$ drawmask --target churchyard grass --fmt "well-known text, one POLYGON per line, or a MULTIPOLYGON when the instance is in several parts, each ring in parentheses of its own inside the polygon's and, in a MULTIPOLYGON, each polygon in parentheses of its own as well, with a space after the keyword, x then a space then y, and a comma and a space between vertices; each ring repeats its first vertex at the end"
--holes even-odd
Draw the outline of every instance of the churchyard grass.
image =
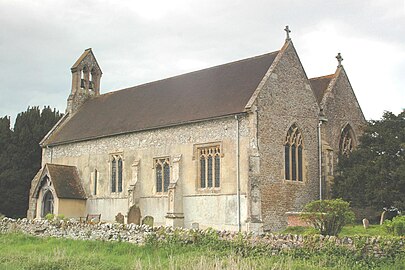
MULTIPOLYGON (((377 225, 371 225, 366 229, 361 225, 345 225, 339 235, 341 237, 346 236, 350 237, 355 236, 391 236, 384 228, 383 226, 377 225)), ((286 233, 293 234, 301 234, 305 235, 318 234, 318 233, 314 228, 308 227, 294 226, 296 227, 289 227, 281 233, 286 234, 286 233)))
POLYGON ((405 258, 373 260, 369 261, 359 261, 349 252, 338 249, 322 252, 312 252, 305 250, 271 256, 261 256, 246 254, 241 255, 234 249, 224 246, 206 245, 202 246, 170 244, 164 245, 155 245, 151 244, 140 246, 128 243, 118 242, 86 241, 50 238, 42 238, 18 234, 0 234, 0 269, 209 269, 333 269, 405 269, 405 258))

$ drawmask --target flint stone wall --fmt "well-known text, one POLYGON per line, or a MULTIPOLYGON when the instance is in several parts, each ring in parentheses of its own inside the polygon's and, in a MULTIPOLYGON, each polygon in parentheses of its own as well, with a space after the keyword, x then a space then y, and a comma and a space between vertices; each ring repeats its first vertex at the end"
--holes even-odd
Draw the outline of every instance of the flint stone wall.
MULTIPOLYGON (((205 230, 174 228, 170 227, 158 227, 152 228, 146 225, 125 224, 113 223, 98 223, 94 224, 82 223, 75 221, 70 221, 56 220, 52 221, 44 220, 13 219, 5 217, 0 222, 0 234, 19 232, 26 234, 42 237, 52 237, 79 240, 94 240, 127 242, 142 245, 149 236, 153 236, 157 241, 164 242, 168 240, 171 236, 179 237, 186 244, 193 244, 197 232, 200 236, 209 235, 216 232, 218 239, 226 241, 240 241, 240 234, 232 231, 216 231, 210 228, 205 230)), ((405 238, 399 238, 397 246, 393 248, 392 244, 396 241, 392 239, 384 239, 380 237, 369 237, 357 239, 348 237, 339 238, 334 236, 310 235, 275 234, 269 233, 258 235, 250 233, 242 233, 243 240, 246 245, 257 246, 263 246, 274 255, 281 251, 289 250, 299 248, 327 247, 332 244, 350 249, 354 252, 361 251, 363 255, 368 256, 381 257, 390 256, 387 252, 396 254, 405 252, 405 238), (359 242, 366 243, 363 245, 359 242)))

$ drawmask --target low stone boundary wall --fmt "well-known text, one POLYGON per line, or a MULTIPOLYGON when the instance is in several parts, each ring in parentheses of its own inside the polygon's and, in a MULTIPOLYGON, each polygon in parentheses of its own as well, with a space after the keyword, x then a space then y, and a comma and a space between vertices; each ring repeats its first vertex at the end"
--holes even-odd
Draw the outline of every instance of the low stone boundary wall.
POLYGON ((143 243, 146 235, 151 233, 152 229, 148 225, 143 225, 111 223, 97 223, 93 224, 74 221, 55 220, 51 221, 45 220, 35 220, 3 218, 0 222, 0 233, 19 232, 32 235, 44 237, 51 237, 84 240, 118 241, 134 243, 143 243))
POLYGON ((0 233, 4 233, 21 232, 26 234, 44 237, 51 237, 84 240, 119 241, 140 244, 144 244, 147 239, 152 239, 157 243, 163 243, 173 241, 173 239, 178 242, 185 244, 197 243, 197 239, 201 239, 208 237, 231 242, 253 247, 260 246, 274 254, 283 251, 299 248, 305 248, 313 250, 318 250, 330 246, 344 247, 367 256, 381 257, 395 255, 405 252, 405 237, 390 238, 372 237, 344 237, 340 238, 333 236, 311 235, 273 234, 269 233, 261 235, 223 231, 216 231, 212 229, 199 230, 164 227, 158 227, 152 228, 147 225, 124 224, 114 223, 98 223, 94 224, 75 221, 53 220, 54 221, 3 218, 0 222, 0 233))

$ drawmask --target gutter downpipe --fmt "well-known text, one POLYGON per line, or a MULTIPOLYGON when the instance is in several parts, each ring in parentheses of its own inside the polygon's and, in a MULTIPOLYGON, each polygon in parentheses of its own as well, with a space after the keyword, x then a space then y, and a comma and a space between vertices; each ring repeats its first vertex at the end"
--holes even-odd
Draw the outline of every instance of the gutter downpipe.
POLYGON ((323 121, 319 120, 318 125, 318 151, 319 159, 318 157, 319 162, 318 167, 319 165, 319 170, 318 168, 319 174, 319 200, 322 201, 322 149, 321 132, 321 128, 322 122, 323 121))
POLYGON ((319 115, 318 122, 318 147, 319 153, 318 151, 319 159, 319 183, 319 200, 322 201, 322 144, 321 131, 321 127, 322 123, 326 123, 329 121, 328 120, 325 115, 322 108, 321 108, 318 117, 319 115))
POLYGON ((236 123, 236 138, 237 148, 236 146, 237 156, 236 155, 237 165, 236 175, 237 179, 237 201, 238 221, 237 219, 238 225, 238 231, 241 232, 241 207, 240 188, 240 152, 239 133, 239 122, 238 115, 235 115, 236 123))

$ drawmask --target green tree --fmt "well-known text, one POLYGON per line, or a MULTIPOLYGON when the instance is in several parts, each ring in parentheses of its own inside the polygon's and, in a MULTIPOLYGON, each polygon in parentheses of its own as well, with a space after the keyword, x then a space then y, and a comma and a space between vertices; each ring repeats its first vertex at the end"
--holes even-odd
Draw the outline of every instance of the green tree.
POLYGON ((8 146, 4 154, 6 158, 1 157, 1 163, 4 163, 4 168, 1 172, 0 177, 1 190, 0 205, 0 212, 11 217, 25 217, 28 206, 28 199, 31 181, 41 166, 41 148, 38 144, 60 118, 61 114, 55 110, 51 110, 48 106, 41 111, 38 107, 27 108, 27 111, 18 114, 15 122, 14 129, 11 133, 11 138, 7 144, 8 146))
POLYGON ((360 139, 360 146, 348 156, 340 156, 333 188, 332 187, 334 197, 339 197, 351 202, 352 206, 360 208, 369 207, 373 207, 380 210, 384 207, 395 206, 405 211, 405 110, 397 115, 390 112, 385 112, 381 120, 374 121, 370 121, 364 133, 360 139))
POLYGON ((353 222, 355 217, 353 212, 350 208, 349 203, 340 199, 335 199, 333 200, 319 200, 311 202, 306 204, 300 216, 303 220, 314 226, 322 235, 332 235, 336 236, 340 232, 344 225, 348 224, 353 222))
POLYGON ((10 118, 6 117, 0 118, 0 213, 4 213, 5 206, 5 200, 1 198, 7 197, 7 180, 10 176, 8 175, 10 171, 9 169, 12 165, 10 154, 12 151, 13 146, 12 141, 12 132, 10 128, 10 118))

